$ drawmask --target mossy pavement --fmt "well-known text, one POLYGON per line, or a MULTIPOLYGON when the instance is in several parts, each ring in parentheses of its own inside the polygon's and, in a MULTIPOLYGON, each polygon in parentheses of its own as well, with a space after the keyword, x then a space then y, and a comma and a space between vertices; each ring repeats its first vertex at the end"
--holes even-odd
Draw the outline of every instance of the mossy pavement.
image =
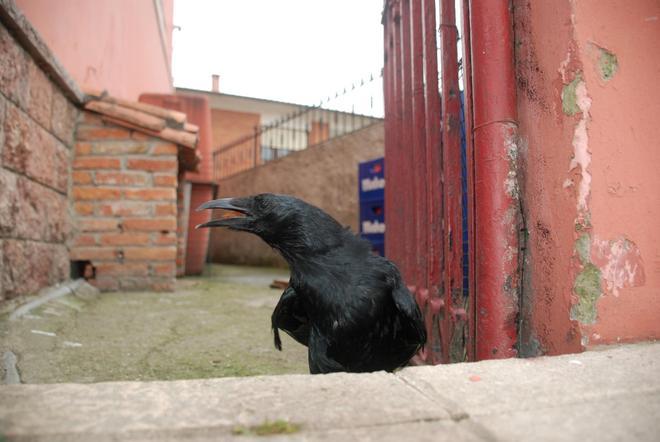
POLYGON ((175 293, 133 292, 105 293, 91 299, 81 299, 71 295, 46 303, 17 320, 9 321, 7 312, 0 317, 0 353, 10 351, 17 355, 19 371, 22 383, 45 383, 68 382, 83 383, 125 380, 173 380, 308 372, 306 348, 283 335, 283 352, 274 349, 270 321, 270 315, 282 291, 269 288, 272 279, 288 279, 287 270, 280 269, 210 265, 203 276, 178 279, 175 293))

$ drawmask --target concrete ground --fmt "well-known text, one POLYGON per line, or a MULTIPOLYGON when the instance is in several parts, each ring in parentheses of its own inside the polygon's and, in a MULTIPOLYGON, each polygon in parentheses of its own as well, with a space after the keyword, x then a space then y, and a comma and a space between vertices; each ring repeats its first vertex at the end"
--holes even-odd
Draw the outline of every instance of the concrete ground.
POLYGON ((143 380, 170 380, 294 373, 308 373, 306 349, 283 334, 283 352, 274 349, 269 317, 282 291, 268 288, 274 278, 288 279, 287 270, 213 265, 208 267, 205 276, 180 279, 175 293, 108 293, 98 296, 82 296, 69 295, 47 302, 14 321, 9 320, 9 310, 0 316, 0 355, 10 352, 16 355, 18 372, 23 383, 88 382, 143 380))
POLYGON ((265 440, 318 441, 518 441, 659 441, 660 434, 660 343, 624 346, 566 356, 492 361, 431 367, 409 367, 397 373, 268 376, 160 382, 120 382, 89 384, 10 385, 0 387, 0 430, 7 441, 168 441, 265 440))
POLYGON ((491 440, 660 441, 660 343, 617 346, 575 355, 529 359, 515 359, 432 367, 410 367, 395 373, 307 375, 305 348, 287 339, 284 353, 273 350, 268 317, 281 292, 267 288, 272 279, 286 277, 281 271, 221 266, 213 266, 204 277, 182 279, 175 294, 127 293, 96 295, 72 294, 51 300, 11 321, 9 307, 0 316, 1 375, 6 385, 0 385, 0 441, 149 441, 282 440, 305 441, 462 441, 491 440))

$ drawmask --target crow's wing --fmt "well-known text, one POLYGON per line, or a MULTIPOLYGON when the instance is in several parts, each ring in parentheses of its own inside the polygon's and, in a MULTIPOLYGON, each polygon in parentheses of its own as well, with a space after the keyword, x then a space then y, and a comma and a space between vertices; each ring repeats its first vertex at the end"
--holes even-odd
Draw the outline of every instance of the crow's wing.
POLYGON ((348 371, 344 366, 328 355, 329 341, 316 328, 312 328, 310 335, 308 350, 308 358, 310 373, 315 374, 348 371))
POLYGON ((309 320, 305 311, 302 297, 290 286, 282 293, 279 301, 272 314, 271 318, 271 322, 274 334, 274 342, 275 346, 278 350, 282 350, 281 341, 278 330, 281 329, 291 336, 296 341, 306 346, 308 346, 310 330, 309 320))
POLYGON ((420 346, 425 344, 427 337, 423 319, 418 306, 409 290, 404 286, 400 280, 397 280, 391 292, 392 298, 397 309, 401 315, 404 335, 410 340, 420 346))

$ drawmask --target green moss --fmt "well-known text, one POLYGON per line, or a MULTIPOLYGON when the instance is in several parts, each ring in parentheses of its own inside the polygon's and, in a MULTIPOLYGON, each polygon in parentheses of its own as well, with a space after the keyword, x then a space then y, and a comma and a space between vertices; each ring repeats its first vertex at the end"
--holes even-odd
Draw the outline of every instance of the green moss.
POLYGON ((246 435, 253 434, 259 436, 264 436, 284 434, 292 434, 300 431, 301 425, 282 420, 268 421, 268 420, 259 425, 247 427, 239 425, 234 427, 232 430, 232 434, 237 435, 246 435))
POLYGON ((592 227, 590 221, 590 213, 587 212, 579 219, 575 221, 575 228, 576 232, 580 232, 584 230, 588 229, 592 227))
POLYGON ((581 111, 577 103, 577 98, 576 91, 578 84, 582 81, 582 77, 580 73, 578 73, 573 81, 566 85, 564 87, 562 91, 562 109, 565 114, 571 116, 581 112, 581 111))
POLYGON ((575 245, 575 249, 580 260, 583 265, 589 264, 590 260, 590 246, 591 240, 589 234, 583 233, 577 240, 575 245))
POLYGON ((606 49, 600 48, 600 53, 598 61, 598 66, 600 75, 603 80, 608 81, 613 78, 618 69, 618 61, 616 55, 606 49))
POLYGON ((600 280, 601 280, 601 273, 599 269, 591 263, 587 263, 581 272, 577 275, 574 285, 574 291, 578 298, 578 303, 573 306, 571 310, 571 319, 577 320, 585 324, 595 323, 597 315, 596 304, 602 292, 600 280))

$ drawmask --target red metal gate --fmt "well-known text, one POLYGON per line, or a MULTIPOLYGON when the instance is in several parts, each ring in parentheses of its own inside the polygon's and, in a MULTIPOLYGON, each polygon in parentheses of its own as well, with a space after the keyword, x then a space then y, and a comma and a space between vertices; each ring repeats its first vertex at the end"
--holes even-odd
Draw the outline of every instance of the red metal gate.
POLYGON ((488 81, 490 70, 499 68, 483 60, 495 52, 499 62, 512 64, 512 59, 500 58, 511 51, 510 19, 507 2, 502 0, 461 0, 463 91, 459 89, 458 35, 454 0, 387 0, 383 12, 385 54, 384 68, 386 192, 386 255, 398 265, 424 313, 429 340, 420 355, 425 362, 435 364, 515 355, 517 301, 513 295, 518 289, 517 243, 510 233, 517 234, 516 216, 503 217, 517 204, 510 195, 500 195, 495 186, 507 187, 501 173, 513 167, 506 153, 511 139, 487 134, 511 134, 507 125, 515 120, 515 92, 513 112, 509 106, 501 111, 499 98, 510 103, 507 86, 514 79, 508 68, 497 79, 505 84, 503 88, 488 81), (461 175, 460 102, 461 91, 465 96, 466 174, 461 175), (462 223, 462 179, 467 183, 467 228, 462 223), (479 60, 474 81, 479 103, 473 101, 472 63, 479 60), (476 35, 470 32, 470 21, 480 21, 476 35), (439 9, 438 43, 436 39, 436 3, 439 9), (464 232, 469 246, 467 256, 463 250, 464 232), (463 278, 463 263, 468 267, 468 278, 463 278), (475 231, 475 213, 482 220, 475 231), (472 46, 481 53, 472 59, 472 46), (475 148, 483 160, 475 162, 475 148), (473 112, 473 104, 480 107, 480 112, 473 112), (507 39, 496 41, 504 33, 507 39), (484 247, 474 246, 483 240, 484 247), (477 12, 470 15, 470 6, 477 12), (441 64, 438 69, 438 50, 441 64), (492 29, 501 26, 503 31, 492 29))

